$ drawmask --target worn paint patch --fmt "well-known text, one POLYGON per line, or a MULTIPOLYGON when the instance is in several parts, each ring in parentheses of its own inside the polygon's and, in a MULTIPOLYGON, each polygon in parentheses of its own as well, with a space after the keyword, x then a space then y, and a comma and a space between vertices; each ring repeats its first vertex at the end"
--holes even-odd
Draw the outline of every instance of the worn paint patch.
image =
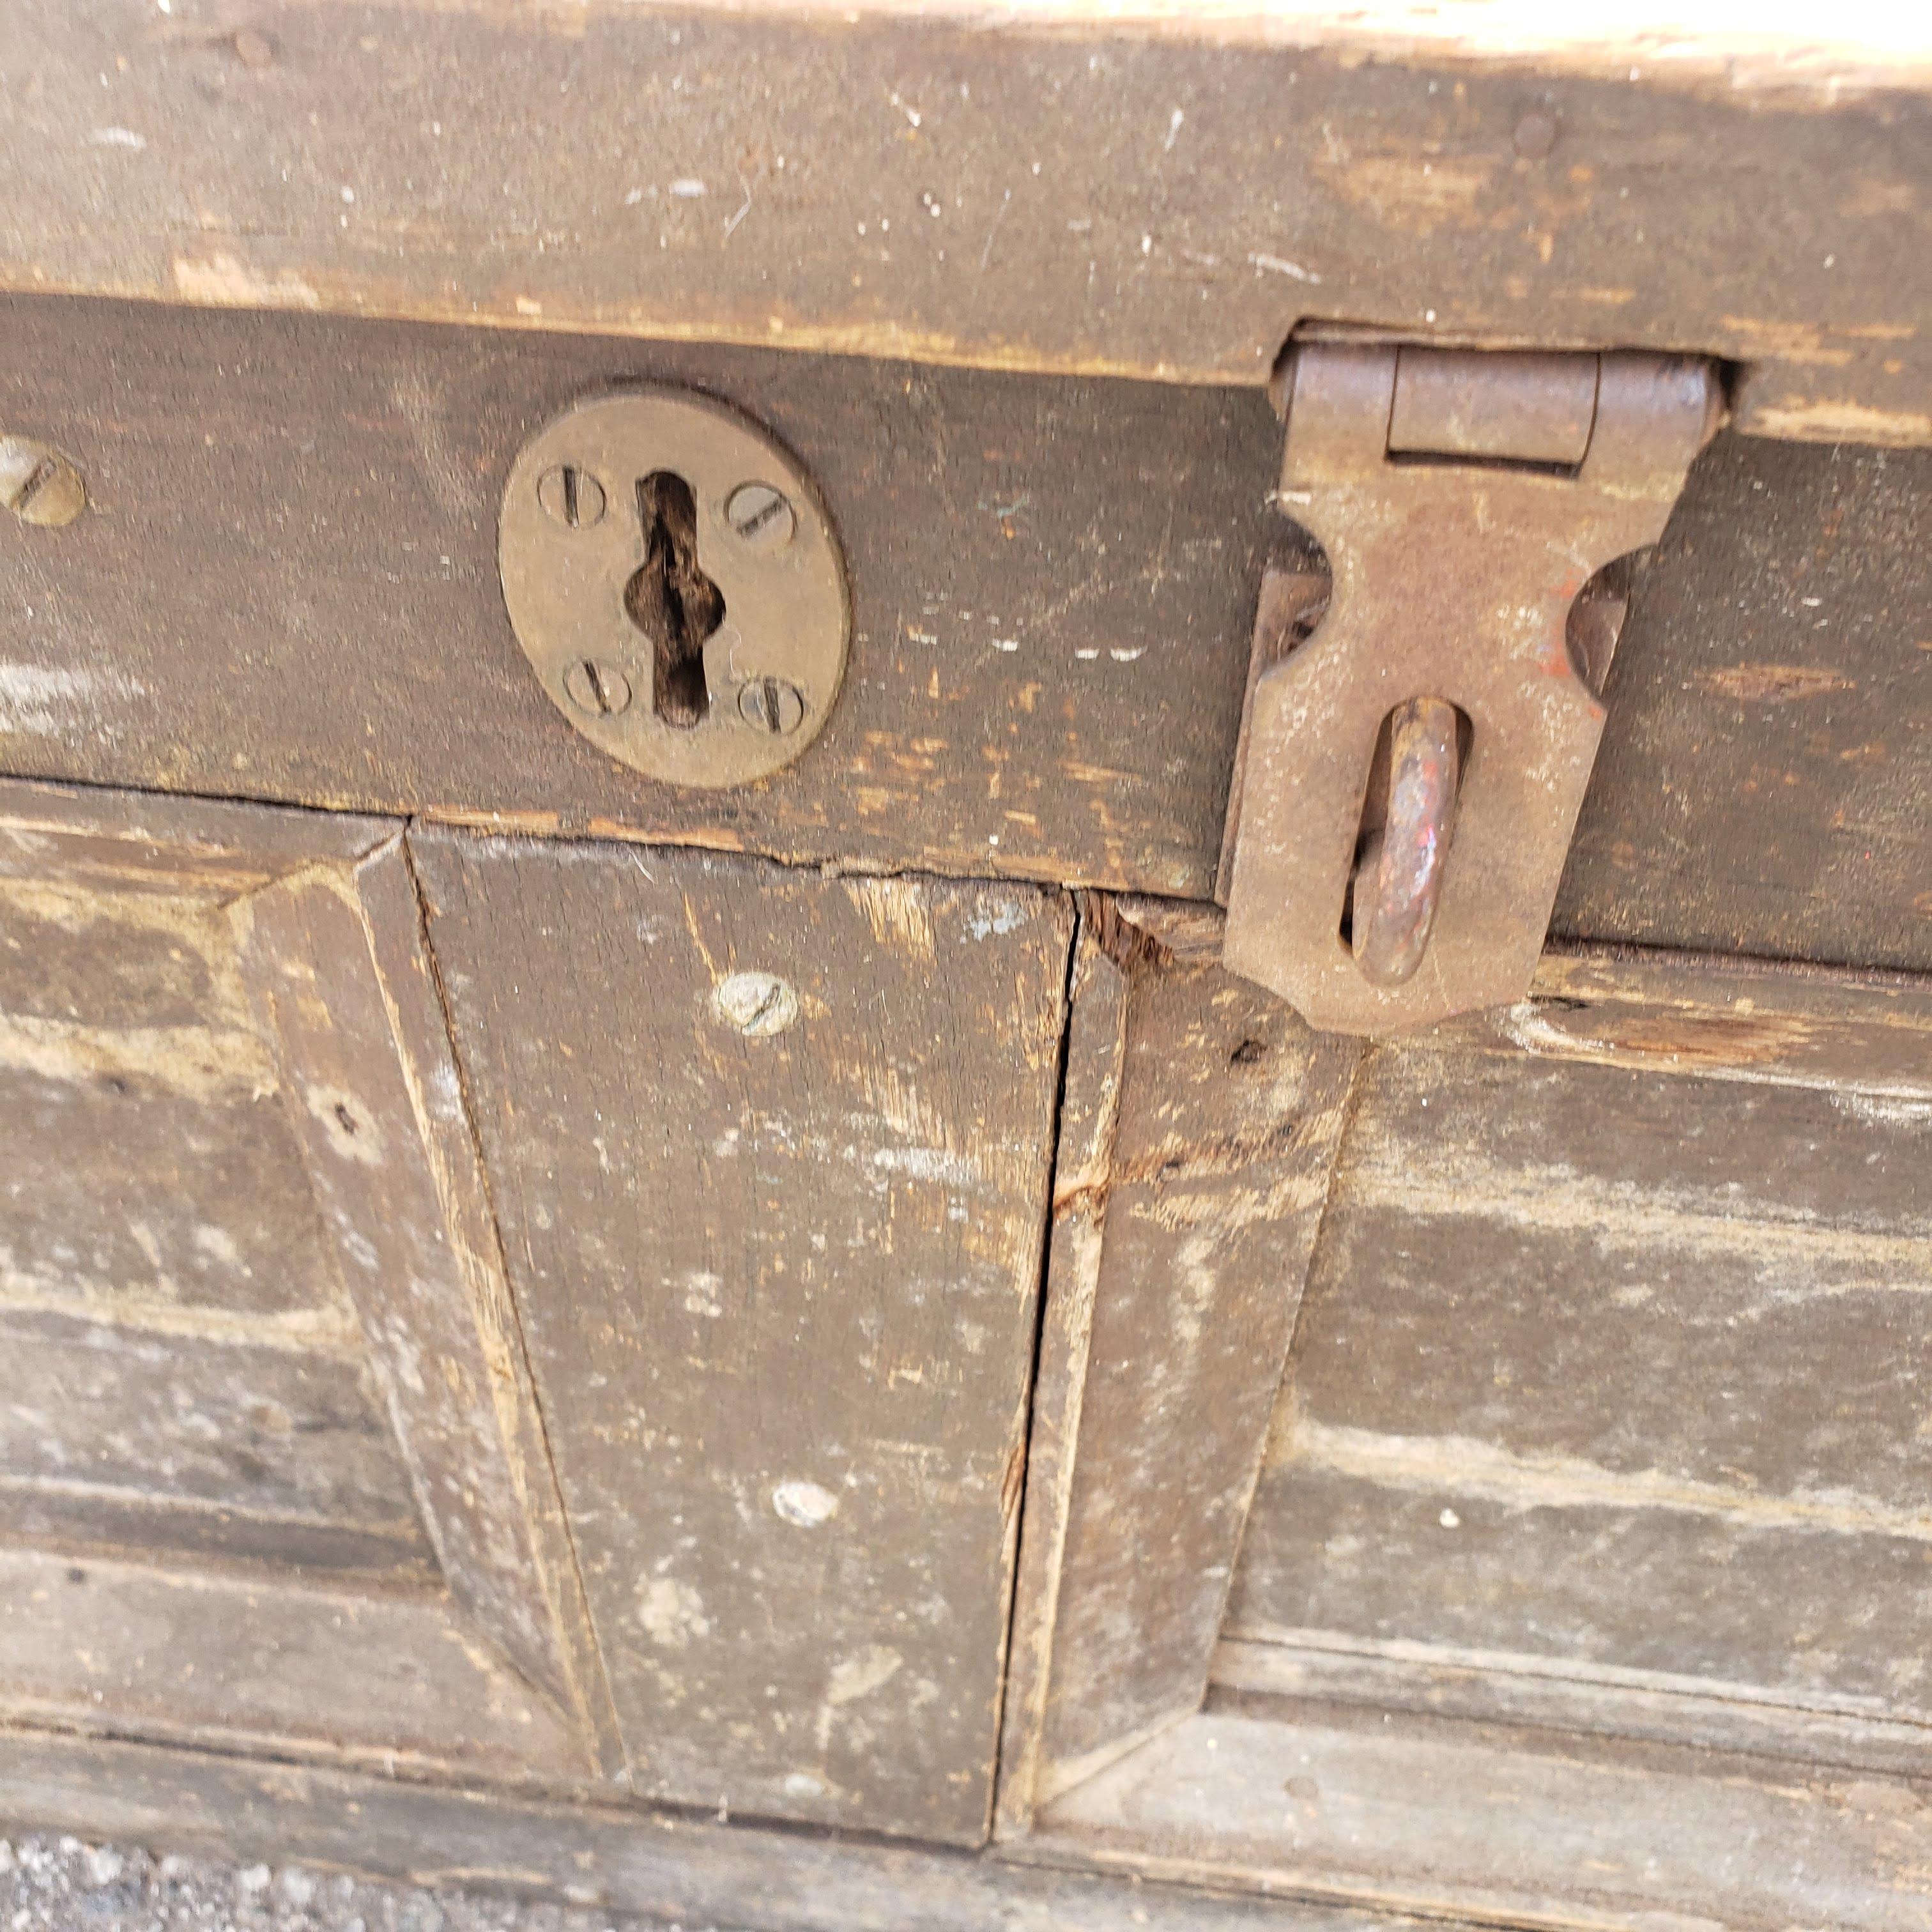
POLYGON ((675 1578, 658 1577, 648 1580, 640 1587, 638 1622, 652 1642, 665 1649, 681 1650, 710 1634, 712 1627, 700 1593, 689 1584, 675 1578))
POLYGON ((1517 1510, 1602 1508, 1664 1510, 1719 1520, 1748 1528, 1778 1531, 1825 1529, 1852 1534, 1876 1534, 1932 1544, 1932 1510, 1901 1510, 1843 1487, 1777 1495, 1691 1479, 1655 1470, 1618 1471, 1570 1455, 1512 1452, 1493 1443, 1462 1436, 1406 1436, 1317 1421, 1298 1414, 1278 1432, 1270 1450, 1270 1466, 1313 1468, 1411 1492, 1477 1497, 1517 1510))
POLYGON ((146 698, 146 686, 119 672, 99 672, 18 662, 0 662, 0 732, 40 737, 93 739, 112 729, 102 723, 118 707, 146 698))

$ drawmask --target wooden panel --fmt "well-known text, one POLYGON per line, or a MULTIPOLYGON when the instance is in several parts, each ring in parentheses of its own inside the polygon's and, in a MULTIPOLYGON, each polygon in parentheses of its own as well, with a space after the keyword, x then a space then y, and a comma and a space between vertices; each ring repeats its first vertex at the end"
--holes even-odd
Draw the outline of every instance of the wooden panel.
POLYGON ((223 1042, 205 1059, 190 1058, 212 1036, 183 1028, 160 1042, 112 1029, 12 1026, 0 1020, 0 1187, 6 1215, 0 1234, 0 1284, 10 1298, 69 1306, 116 1300, 137 1304, 163 1320, 172 1311, 227 1310, 271 1325, 290 1339, 331 1331, 341 1304, 291 1134, 258 1040, 242 1036, 241 1065, 221 1065, 223 1042), (193 1092, 206 1072, 215 1092, 193 1092), (180 1076, 190 1091, 169 1090, 180 1076))
POLYGON ((1926 966, 1932 954, 1932 621, 1928 621, 1928 556, 1932 556, 1932 453, 1790 448, 1727 438, 1698 465, 1685 500, 1640 582, 1608 686, 1610 719, 1556 911, 1555 929, 1575 934, 1868 965, 1926 966))
MULTIPOLYGON (((294 862, 277 814, 256 811, 257 850, 246 851, 232 808, 218 808, 183 842, 194 808, 82 798, 12 785, 0 788, 0 838, 10 868, 0 882, 0 1331, 11 1370, 0 1403, 0 1518, 16 1534, 422 1575, 430 1559, 392 1435, 380 1414, 280 1097, 272 1059, 248 1012, 225 892, 294 862)), ((318 828, 309 849, 326 854, 371 836, 368 821, 318 828)))
MULTIPOLYGON (((96 508, 65 532, 0 529, 0 567, 35 611, 0 655, 0 764, 50 776, 440 816, 529 831, 606 831, 890 869, 920 867, 1210 896, 1262 560, 1292 534, 1274 509, 1280 429, 1258 392, 918 369, 901 363, 44 299, 6 302, 0 421, 50 435, 86 470, 96 508), (498 491, 523 437, 585 391, 641 376, 695 383, 751 409, 796 450, 826 491, 853 566, 855 629, 852 675, 826 733, 791 770, 749 789, 701 794, 656 785, 597 754, 544 700, 504 620, 494 558, 498 491)), ((1917 616, 1932 599, 1932 454, 1798 449, 1724 436, 1705 457, 1636 596, 1603 752, 1557 919, 1568 933, 1839 962, 1932 965, 1932 657, 1917 616)))
POLYGON ((1282 1891, 1581 1932, 1644 1932, 1665 1926, 1768 1932, 1819 1924, 1854 1932, 1914 1932, 1924 1924, 1932 1825, 1926 1785, 1852 1774, 1798 1775, 1791 1766, 1631 1745, 1614 1750, 1365 1714, 1356 1721, 1262 1722, 1227 1714, 1202 1716, 1168 1732, 1060 1802, 1049 1821, 1058 1837, 1036 1853, 1120 1862, 1154 1876, 1244 1880, 1282 1891))
MULTIPOLYGON (((1113 1875, 1017 1870, 985 1856, 850 1838, 840 1839, 667 1812, 623 1812, 448 1790, 333 1768, 256 1765, 196 1752, 14 1731, 0 1736, 0 1818, 26 1827, 158 1846, 205 1846, 239 1862, 259 1858, 435 1885, 447 1882, 685 1927, 755 1926, 767 1932, 1425 1932, 1422 1922, 1342 1908, 1197 1892, 1113 1875)), ((1432 1918, 1427 1932, 1458 1932, 1432 1918)))
POLYGON ((606 1688, 555 1486, 436 988, 420 935, 421 914, 399 838, 361 862, 350 880, 311 873, 259 893, 248 904, 248 962, 264 1015, 279 1046, 292 1117, 298 1122, 316 1191, 437 1559, 453 1593, 530 1679, 576 1714, 614 1774, 622 1768, 606 1688))
POLYGON ((1538 14, 1474 42, 1415 8, 1366 23, 1359 11, 1216 8, 1210 24, 1057 16, 996 32, 912 17, 904 7, 510 9, 479 0, 415 0, 347 16, 296 0, 189 0, 158 20, 143 0, 97 0, 77 10, 15 9, 5 17, 0 70, 33 76, 7 100, 0 147, 12 190, 0 275, 11 286, 850 349, 987 364, 1259 383, 1297 320, 1324 318, 1509 338, 1715 351, 1759 365, 1740 398, 1748 422, 1767 432, 1908 441, 1932 436, 1924 42, 1836 34, 1699 38, 1676 17, 1591 33, 1538 14), (1544 141, 1523 125, 1532 109, 1551 117, 1544 141))
POLYGON ((256 1554, 272 1549, 278 1527, 287 1530, 290 1551, 310 1558, 329 1544, 422 1570, 428 1556, 406 1480, 357 1353, 266 1346, 226 1332, 212 1340, 0 1304, 0 1343, 8 1365, 0 1416, 0 1485, 17 1522, 33 1501, 50 1517, 64 1503, 79 1518, 68 1534, 98 1533, 112 1505, 158 1510, 166 1526, 145 1539, 256 1554))
POLYGON ((1183 963, 1099 902, 1084 946, 1065 1102, 1072 1127, 1055 1186, 1055 1239, 1028 1505, 1026 1587, 1017 1615, 1024 1674, 1010 1720, 1001 1826, 1022 1832, 1031 1808, 1149 1732, 1198 1708, 1325 1190, 1357 1048, 1353 1041, 1312 1034, 1276 1000, 1210 965, 1183 963))
POLYGON ((740 859, 588 844, 559 848, 428 832, 413 841, 558 1468, 637 1786, 650 1796, 970 1840, 986 1828, 1070 926, 1063 902, 1024 888, 797 874, 740 859))
POLYGON ((0 1550, 0 1715, 8 1724, 110 1730, 286 1756, 320 1756, 385 1771, 480 1780, 574 1778, 584 1768, 579 1746, 556 1709, 500 1661, 436 1594, 356 1592, 290 1579, 143 1567, 126 1561, 71 1558, 40 1551, 0 1550))
POLYGON ((1544 1008, 1370 1052, 1336 1180, 1228 1618, 1232 1636, 1320 1645, 1326 1632, 1377 1654, 1564 1669, 1582 1682, 1730 1696, 1871 1718, 1932 1714, 1923 1654, 1932 1617, 1924 1296, 1932 1288, 1932 1221, 1922 1181, 1932 1153, 1932 1009, 1922 982, 1708 970, 1700 1011, 1692 968, 1665 963, 1646 1015, 1639 967, 1573 968, 1544 1008))
POLYGON ((362 1748, 390 1738, 404 1754, 437 1697, 517 1714, 490 1736, 456 1712, 442 1736, 453 1759, 567 1758, 612 1729, 399 836, 382 822, 0 784, 0 1331, 15 1368, 0 1404, 0 1528, 50 1547, 129 1550, 169 1570, 110 1567, 107 1595, 70 1608, 81 1628, 67 1678, 55 1670, 53 1623, 0 1671, 0 1692, 52 1710, 66 1697, 107 1723, 280 1738, 332 1735, 324 1680, 352 1642, 371 1646, 340 1721, 362 1748), (440 1576, 467 1612, 387 1607, 380 1593, 440 1576), (290 1577, 332 1569, 341 1594, 311 1602, 290 1577), (254 1589, 267 1606, 262 1634, 235 1644, 254 1589), (291 1676, 264 1683, 278 1644, 290 1648, 291 1676))

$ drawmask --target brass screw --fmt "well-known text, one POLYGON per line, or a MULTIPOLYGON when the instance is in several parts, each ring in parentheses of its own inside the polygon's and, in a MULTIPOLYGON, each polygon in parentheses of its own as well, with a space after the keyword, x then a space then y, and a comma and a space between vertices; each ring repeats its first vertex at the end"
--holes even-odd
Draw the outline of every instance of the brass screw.
POLYGON ((611 716, 622 712, 632 702, 632 692, 629 682, 620 669, 586 658, 574 662, 566 670, 562 681, 566 694, 578 709, 591 716, 611 716))
POLYGON ((86 488, 77 470, 67 458, 46 445, 26 438, 0 437, 0 501, 23 522, 39 527, 56 528, 73 523, 87 505, 86 488))
POLYGON ((806 711, 804 695, 796 686, 785 680, 770 676, 752 679, 741 688, 737 703, 741 718, 748 724, 774 735, 788 736, 800 728, 806 711))
POLYGON ((726 520, 739 537, 754 549, 768 553, 782 548, 791 541, 796 529, 796 513, 790 501, 778 490, 766 484, 754 482, 742 484, 733 491, 726 504, 726 520))
POLYGON ((576 465, 567 464, 552 467, 539 478, 537 488, 539 504, 554 521, 572 529, 587 528, 597 524, 604 514, 607 502, 605 491, 595 476, 576 465))

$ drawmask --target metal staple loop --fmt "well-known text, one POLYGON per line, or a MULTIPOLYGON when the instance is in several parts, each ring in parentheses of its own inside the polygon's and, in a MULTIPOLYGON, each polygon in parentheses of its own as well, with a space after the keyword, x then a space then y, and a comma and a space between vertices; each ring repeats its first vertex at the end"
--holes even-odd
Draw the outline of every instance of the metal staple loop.
POLYGON ((1351 884, 1351 945, 1364 976, 1377 986, 1400 986, 1414 976, 1426 951, 1454 830, 1459 776, 1459 716, 1454 706, 1439 698, 1425 697, 1408 700, 1391 714, 1385 820, 1366 841, 1351 884))

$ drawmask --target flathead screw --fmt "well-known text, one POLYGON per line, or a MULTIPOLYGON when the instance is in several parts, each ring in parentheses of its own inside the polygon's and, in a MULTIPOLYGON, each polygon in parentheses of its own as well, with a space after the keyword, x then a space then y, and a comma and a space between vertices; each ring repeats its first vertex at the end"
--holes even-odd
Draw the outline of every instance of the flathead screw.
POLYGON ((547 470, 538 480, 537 491, 539 504, 554 521, 573 529, 588 528, 597 524, 605 513, 607 499, 603 487, 595 476, 578 466, 566 464, 547 470))
POLYGON ((1556 117, 1546 110, 1535 109, 1524 115, 1517 123, 1513 137, 1513 146, 1518 155, 1527 160, 1539 160, 1548 157, 1556 145, 1559 130, 1556 117))
POLYGON ((267 34, 256 28, 244 26, 237 30, 232 37, 230 43, 236 55, 244 66, 256 70, 265 70, 274 64, 276 57, 276 46, 267 34))
POLYGON ((782 549, 791 541, 796 530, 796 514, 789 500, 771 485, 754 482, 742 484, 732 492, 725 506, 726 520, 740 538, 753 548, 766 553, 782 549))
POLYGON ((67 458, 45 445, 26 438, 0 437, 0 501, 24 523, 39 527, 58 528, 74 522, 87 506, 86 488, 78 471, 67 458))
POLYGON ((747 724, 775 736, 788 736, 800 729, 806 712, 804 696, 797 686, 787 680, 772 676, 752 679, 740 690, 738 703, 740 716, 747 724))
POLYGON ((586 658, 574 662, 566 670, 562 681, 566 694, 578 710, 592 717, 615 716, 628 708, 633 696, 629 681, 616 667, 586 658))

